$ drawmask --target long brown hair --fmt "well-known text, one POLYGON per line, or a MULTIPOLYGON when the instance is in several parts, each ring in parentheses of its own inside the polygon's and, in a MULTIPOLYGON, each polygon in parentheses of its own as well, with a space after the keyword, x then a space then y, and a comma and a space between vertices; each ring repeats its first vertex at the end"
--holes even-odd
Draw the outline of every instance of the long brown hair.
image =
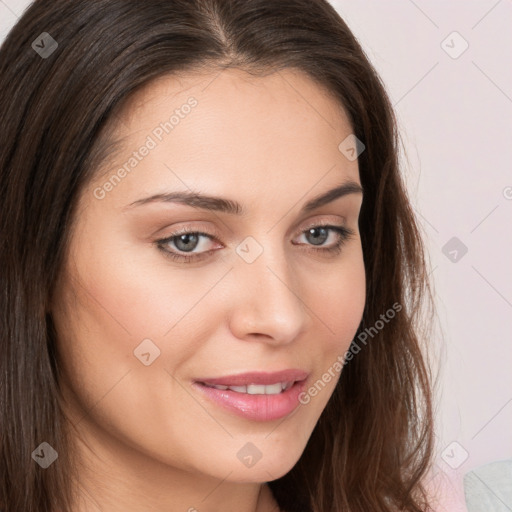
POLYGON ((290 67, 301 71, 333 94, 348 112, 354 135, 366 146, 358 160, 364 196, 359 222, 367 282, 365 311, 353 344, 359 345, 366 332, 365 346, 345 365, 336 389, 321 416, 298 463, 286 475, 269 484, 281 508, 289 512, 389 512, 393 510, 425 511, 428 501, 422 482, 431 458, 433 436, 430 374, 421 350, 423 305, 432 300, 421 234, 403 184, 398 161, 400 139, 390 101, 379 78, 350 30, 327 0, 81 0, 36 0, 21 17, 0 48, 0 229, 0 319, 0 410, 0 501, 5 512, 48 512, 70 509, 74 461, 68 444, 59 388, 59 360, 55 348, 55 332, 48 306, 54 285, 61 270, 80 193, 109 153, 109 134, 117 111, 133 93, 160 76, 186 70, 239 67, 257 75, 290 67), (45 440, 59 453, 58 461, 43 471, 30 455, 45 440), (394 303, 402 308, 382 329, 374 326, 394 303))

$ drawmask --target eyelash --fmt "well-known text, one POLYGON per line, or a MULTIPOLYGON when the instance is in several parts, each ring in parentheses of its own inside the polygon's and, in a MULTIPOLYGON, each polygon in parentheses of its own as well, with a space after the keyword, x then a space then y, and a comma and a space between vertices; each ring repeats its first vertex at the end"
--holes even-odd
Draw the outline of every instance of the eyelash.
MULTIPOLYGON (((183 235, 188 234, 192 234, 206 237, 218 241, 213 235, 188 228, 185 228, 164 239, 157 240, 154 242, 158 248, 163 251, 165 255, 175 261, 186 263, 199 259, 204 256, 215 251, 214 249, 200 253, 186 254, 181 254, 164 248, 164 245, 168 244, 183 235)), ((344 244, 356 234, 352 229, 342 226, 338 226, 327 224, 316 224, 305 229, 301 234, 307 233, 311 229, 318 228, 322 228, 334 231, 339 235, 339 240, 333 245, 326 248, 319 248, 312 246, 312 250, 316 252, 325 253, 332 255, 336 255, 340 253, 344 244)), ((304 244, 295 244, 299 246, 304 244)))

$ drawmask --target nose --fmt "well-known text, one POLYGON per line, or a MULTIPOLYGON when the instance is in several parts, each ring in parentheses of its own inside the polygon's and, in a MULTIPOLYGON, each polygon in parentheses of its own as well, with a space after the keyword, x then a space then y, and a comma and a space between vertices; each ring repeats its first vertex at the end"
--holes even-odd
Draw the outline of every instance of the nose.
POLYGON ((236 262, 233 274, 235 286, 233 293, 229 318, 230 327, 232 332, 238 339, 262 341, 274 345, 287 344, 293 342, 307 327, 311 319, 307 309, 307 297, 301 296, 300 284, 297 276, 286 260, 285 254, 281 251, 271 251, 266 248, 260 256, 252 263, 248 263, 241 258, 236 262))

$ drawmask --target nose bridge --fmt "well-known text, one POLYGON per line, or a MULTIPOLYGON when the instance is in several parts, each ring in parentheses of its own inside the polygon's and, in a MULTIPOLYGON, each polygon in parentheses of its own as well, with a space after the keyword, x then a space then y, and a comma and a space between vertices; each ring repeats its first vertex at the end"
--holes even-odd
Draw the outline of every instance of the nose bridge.
POLYGON ((304 327, 307 317, 306 309, 301 297, 297 279, 294 279, 293 268, 289 266, 283 245, 272 241, 269 235, 262 244, 251 237, 247 237, 237 248, 238 258, 235 267, 235 277, 240 289, 233 307, 232 322, 232 328, 241 339, 250 334, 264 334, 275 342, 287 343, 292 341, 304 327))

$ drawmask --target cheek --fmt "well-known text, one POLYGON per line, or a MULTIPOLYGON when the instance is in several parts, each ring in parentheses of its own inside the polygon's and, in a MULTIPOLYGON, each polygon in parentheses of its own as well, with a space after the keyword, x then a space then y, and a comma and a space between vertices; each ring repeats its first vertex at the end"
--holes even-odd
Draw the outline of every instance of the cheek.
MULTIPOLYGON (((129 279, 128 266, 118 265, 114 268, 103 259, 103 267, 82 266, 80 285, 76 280, 68 280, 59 292, 53 314, 58 337, 58 351, 62 361, 66 384, 64 390, 74 422, 88 428, 93 424, 158 459, 183 463, 187 458, 187 430, 204 423, 204 412, 173 378, 176 368, 194 356, 195 350, 192 341, 202 339, 186 316, 164 340, 163 336, 193 306, 193 296, 181 302, 161 280, 153 279, 150 272, 132 274, 133 278, 129 279), (153 338, 161 353, 150 365, 145 366, 132 352, 143 340, 153 338), (151 430, 148 430, 147 418, 151 418, 151 430)), ((198 290, 196 300, 206 291, 198 290)))
POLYGON ((299 399, 304 411, 304 423, 307 427, 308 431, 312 431, 333 393, 342 372, 345 355, 355 336, 363 315, 366 295, 366 284, 364 264, 361 251, 347 258, 337 271, 333 271, 329 280, 324 278, 322 290, 310 295, 312 302, 312 308, 318 316, 316 325, 318 332, 324 332, 323 336, 308 338, 307 352, 315 370, 314 376, 310 381, 299 399))
POLYGON ((345 260, 340 263, 339 267, 330 271, 328 276, 323 276, 315 293, 310 292, 311 308, 317 315, 319 325, 323 325, 324 338, 323 349, 324 357, 335 358, 346 351, 355 335, 362 319, 366 298, 366 283, 364 263, 360 246, 355 245, 345 260))
MULTIPOLYGON (((214 316, 209 309, 212 304, 205 296, 218 279, 218 274, 197 269, 193 272, 175 269, 171 271, 167 261, 157 262, 144 252, 132 251, 128 257, 118 250, 114 251, 114 242, 109 248, 107 238, 98 236, 92 244, 75 256, 73 268, 80 269, 80 279, 68 277, 58 302, 67 305, 54 313, 57 331, 62 342, 59 347, 70 381, 74 382, 74 389, 81 394, 86 390, 85 402, 92 404, 127 372, 131 372, 127 380, 138 383, 131 394, 134 400, 143 389, 164 390, 170 378, 166 370, 173 373, 197 354, 208 335, 208 329, 220 321, 221 316, 214 316)), ((118 240, 117 247, 123 246, 118 240)))
POLYGON ((98 329, 110 334, 110 339, 121 346, 124 339, 136 344, 147 338, 157 340, 172 336, 173 330, 183 329, 187 324, 187 316, 214 283, 217 277, 199 269, 193 271, 172 267, 162 255, 158 254, 156 248, 150 247, 135 250, 133 246, 120 240, 109 242, 106 237, 95 246, 91 246, 89 251, 82 251, 79 265, 83 289, 83 302, 80 306, 90 314, 89 322, 98 325, 98 329))

